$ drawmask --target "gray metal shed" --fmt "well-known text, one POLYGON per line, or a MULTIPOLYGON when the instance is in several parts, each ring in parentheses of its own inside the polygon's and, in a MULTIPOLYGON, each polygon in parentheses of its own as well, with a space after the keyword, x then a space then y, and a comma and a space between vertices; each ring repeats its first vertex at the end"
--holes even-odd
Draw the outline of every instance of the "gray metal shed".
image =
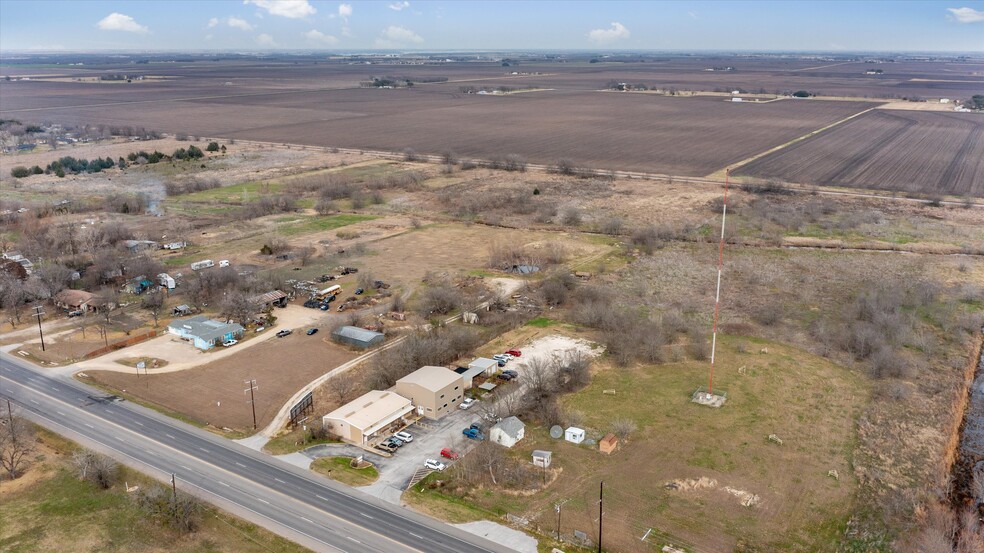
POLYGON ((332 332, 332 338, 341 343, 360 348, 368 348, 383 342, 385 338, 384 334, 352 326, 343 326, 332 332))

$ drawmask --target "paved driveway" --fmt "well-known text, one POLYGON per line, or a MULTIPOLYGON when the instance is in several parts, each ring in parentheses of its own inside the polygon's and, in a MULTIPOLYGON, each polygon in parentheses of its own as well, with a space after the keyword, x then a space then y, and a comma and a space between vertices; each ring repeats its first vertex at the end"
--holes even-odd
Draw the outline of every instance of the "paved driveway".
POLYGON ((148 357, 166 360, 169 364, 159 369, 150 369, 148 373, 157 374, 184 370, 231 355, 274 337, 277 331, 284 328, 292 328, 297 332, 301 332, 323 319, 327 321, 337 317, 336 315, 295 305, 289 305, 283 309, 277 309, 274 313, 277 317, 277 325, 230 348, 217 347, 216 351, 204 352, 196 348, 190 343, 168 334, 77 364, 71 370, 103 370, 121 372, 131 372, 135 369, 116 363, 118 359, 138 357, 148 357))

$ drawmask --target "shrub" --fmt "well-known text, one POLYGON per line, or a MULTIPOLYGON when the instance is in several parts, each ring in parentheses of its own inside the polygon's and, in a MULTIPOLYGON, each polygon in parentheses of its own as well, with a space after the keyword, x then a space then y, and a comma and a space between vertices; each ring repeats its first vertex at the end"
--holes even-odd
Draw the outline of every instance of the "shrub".
POLYGON ((24 166, 17 166, 12 168, 10 173, 12 177, 19 178, 24 178, 31 175, 31 170, 24 166))
POLYGON ((220 147, 218 143, 214 141, 212 141, 207 145, 206 150, 206 151, 211 152, 215 152, 219 151, 220 147))

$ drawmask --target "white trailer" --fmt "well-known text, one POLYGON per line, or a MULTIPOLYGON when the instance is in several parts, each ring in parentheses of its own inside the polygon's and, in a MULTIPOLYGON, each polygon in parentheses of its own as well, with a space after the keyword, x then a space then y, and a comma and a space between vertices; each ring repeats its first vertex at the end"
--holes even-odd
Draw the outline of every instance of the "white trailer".
POLYGON ((166 273, 162 273, 158 275, 158 281, 160 285, 168 289, 168 290, 172 290, 176 287, 176 283, 175 279, 166 273))
POLYGON ((215 263, 211 260, 203 260, 198 262, 195 262, 190 265, 192 270, 200 270, 206 268, 214 267, 215 263))

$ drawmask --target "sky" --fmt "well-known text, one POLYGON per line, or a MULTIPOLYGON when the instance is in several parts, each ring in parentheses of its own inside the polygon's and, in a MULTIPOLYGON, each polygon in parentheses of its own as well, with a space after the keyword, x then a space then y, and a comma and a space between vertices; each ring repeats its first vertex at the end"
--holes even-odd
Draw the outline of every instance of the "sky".
POLYGON ((0 0, 0 55, 25 50, 209 51, 322 50, 330 51, 409 50, 583 50, 852 51, 984 52, 984 0, 926 1, 623 1, 423 1, 407 0, 359 1, 283 0, 171 0, 112 1, 0 0))

